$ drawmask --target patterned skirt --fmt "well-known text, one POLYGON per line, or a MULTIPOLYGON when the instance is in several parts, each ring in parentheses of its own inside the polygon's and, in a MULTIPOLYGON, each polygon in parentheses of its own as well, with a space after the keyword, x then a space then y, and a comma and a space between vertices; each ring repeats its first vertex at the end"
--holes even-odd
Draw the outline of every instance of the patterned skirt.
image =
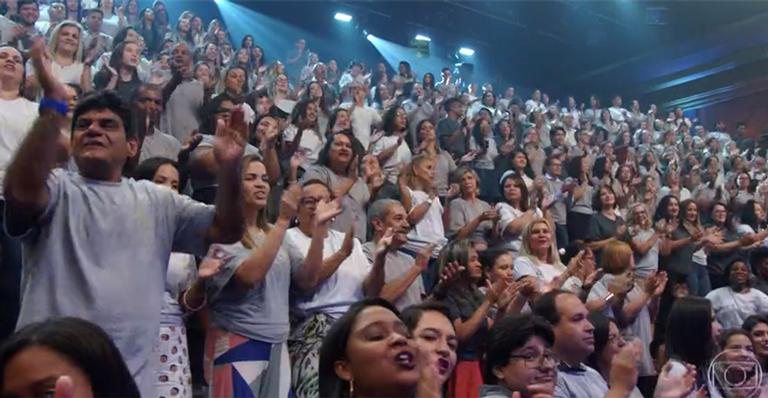
POLYGON ((254 398, 261 397, 288 398, 290 388, 290 364, 286 343, 273 344, 250 339, 239 335, 211 327, 208 331, 205 346, 204 371, 206 380, 209 385, 209 397, 223 397, 254 398))
POLYGON ((154 383, 156 388, 156 396, 160 398, 167 398, 176 397, 183 398, 192 397, 191 376, 187 344, 186 328, 183 326, 161 326, 158 350, 159 360, 158 376, 154 383))
POLYGON ((325 314, 316 314, 309 317, 295 327, 289 339, 288 344, 292 366, 292 386, 294 395, 299 398, 319 398, 319 351, 323 341, 334 320, 325 314))

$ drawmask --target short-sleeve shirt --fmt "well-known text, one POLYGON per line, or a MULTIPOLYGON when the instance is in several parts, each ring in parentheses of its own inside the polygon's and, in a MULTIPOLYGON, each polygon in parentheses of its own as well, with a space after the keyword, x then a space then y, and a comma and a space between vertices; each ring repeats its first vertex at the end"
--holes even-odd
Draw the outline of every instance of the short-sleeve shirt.
MULTIPOLYGON (((679 274, 686 275, 694 270, 693 254, 697 249, 695 245, 691 243, 687 243, 673 251, 667 256, 665 262, 669 270, 679 274)), ((686 238, 691 236, 685 228, 681 225, 676 230, 672 232, 672 240, 678 240, 686 238)))
MULTIPOLYGON (((311 129, 305 129, 302 133, 297 148, 301 149, 307 157, 307 163, 301 166, 305 168, 311 164, 317 162, 320 153, 325 143, 325 136, 311 129)), ((283 139, 288 142, 293 142, 298 134, 298 127, 292 124, 283 131, 283 139)))
POLYGON ((435 251, 437 254, 447 242, 442 218, 444 209, 439 199, 430 199, 426 192, 419 190, 412 190, 408 189, 412 203, 412 207, 416 207, 422 203, 432 200, 429 208, 423 218, 417 223, 416 223, 408 234, 408 242, 406 245, 416 253, 425 246, 431 243, 436 244, 435 251))
POLYGON ((705 297, 711 302, 715 316, 718 321, 725 329, 730 328, 740 328, 746 318, 751 315, 768 313, 768 295, 757 289, 751 288, 742 293, 737 293, 730 286, 726 286, 714 290, 708 293, 705 297))
MULTIPOLYGON (((508 204, 503 202, 498 202, 495 207, 500 216, 498 227, 501 233, 499 235, 501 238, 503 247, 516 252, 519 251, 522 243, 521 234, 512 234, 507 231, 509 224, 521 217, 525 212, 519 209, 517 209, 508 204)), ((536 216, 541 217, 543 216, 542 212, 537 208, 535 211, 536 216)))
POLYGON ((436 130, 439 142, 441 148, 450 152, 455 156, 463 156, 467 151, 467 144, 465 139, 461 138, 451 143, 449 139, 451 135, 461 128, 461 124, 457 120, 447 117, 440 120, 437 125, 436 130))
MULTIPOLYGON (((450 217, 449 232, 451 236, 455 236, 460 229, 482 214, 484 212, 492 210, 491 206, 486 202, 476 198, 474 202, 470 202, 461 198, 456 198, 450 202, 449 207, 450 217)), ((470 237, 471 239, 476 240, 487 241, 486 235, 491 231, 493 224, 491 221, 482 221, 470 237)))
POLYGON ((154 134, 146 135, 142 144, 139 162, 149 158, 156 157, 164 157, 176 161, 178 157, 178 154, 181 149, 181 143, 174 137, 155 129, 154 134))
MULTIPOLYGON (((631 332, 631 335, 641 341, 643 350, 640 358, 638 371, 640 376, 647 376, 654 375, 655 371, 652 358, 649 347, 653 337, 653 332, 650 314, 647 305, 640 310, 632 323, 622 330, 631 332)), ((592 287, 588 296, 587 301, 602 299, 609 294, 608 286, 615 277, 614 275, 606 274, 592 287)), ((625 308, 633 301, 640 300, 642 294, 637 284, 629 292, 624 303, 625 308)), ((603 311, 603 314, 614 319, 617 319, 611 306, 607 306, 603 311)))
MULTIPOLYGON (((359 240, 364 241, 366 237, 367 225, 367 220, 366 207, 370 199, 370 192, 366 184, 362 178, 358 177, 350 190, 342 199, 342 213, 337 216, 330 225, 333 229, 346 232, 350 226, 354 226, 355 230, 355 235, 359 240)), ((326 166, 316 164, 310 167, 302 176, 302 181, 307 181, 316 179, 324 182, 333 189, 340 186, 343 182, 344 177, 338 175, 326 166)))
MULTIPOLYGON (((565 272, 566 267, 561 264, 535 263, 532 259, 527 256, 518 256, 513 263, 513 278, 516 280, 529 276, 534 277, 537 281, 539 289, 547 284, 551 283, 554 278, 565 272)), ((562 284, 562 289, 572 292, 578 293, 581 288, 581 281, 575 277, 571 277, 562 284)))
POLYGON ((617 231, 620 226, 625 225, 624 219, 617 215, 615 220, 611 220, 600 212, 598 212, 591 217, 590 222, 589 238, 593 241, 597 241, 607 239, 615 236, 617 231))
MULTIPOLYGON (((34 227, 23 230, 24 226, 12 225, 7 217, 5 227, 11 236, 23 236, 24 265, 22 280, 22 301, 18 327, 53 317, 68 316, 83 318, 101 326, 115 342, 144 395, 150 395, 155 368, 151 360, 153 347, 158 335, 167 267, 171 252, 183 252, 203 256, 206 251, 205 235, 214 218, 214 208, 194 201, 148 181, 136 181, 124 178, 119 182, 106 182, 86 179, 76 173, 57 168, 50 174, 47 184, 50 198, 46 208, 34 227)), ((7 213, 15 210, 6 206, 7 213)))
MULTIPOLYGON (((400 250, 388 251, 385 258, 385 283, 389 283, 401 278, 412 269, 415 264, 415 258, 412 256, 400 250)), ((422 302, 422 296, 425 292, 421 275, 419 275, 400 297, 395 300, 393 304, 401 311, 405 308, 422 302)), ((371 266, 374 260, 375 243, 373 241, 363 244, 363 250, 371 266)))
POLYGON ((594 369, 582 364, 573 367, 569 367, 563 363, 558 369, 554 393, 554 398, 600 398, 605 396, 609 390, 607 383, 598 372, 594 369))
POLYGON ((196 80, 186 80, 177 86, 169 98, 165 106, 166 110, 163 114, 163 124, 164 128, 162 130, 172 135, 182 143, 194 130, 198 130, 200 125, 199 115, 199 111, 203 104, 204 100, 204 89, 202 83, 196 80))
POLYGON ((378 155, 382 152, 396 145, 398 146, 393 154, 386 160, 382 166, 382 170, 387 179, 392 183, 396 183, 399 173, 401 165, 410 162, 412 154, 407 144, 404 139, 399 145, 397 143, 400 137, 393 135, 382 137, 373 144, 372 152, 374 155, 378 155))
POLYGON ((286 342, 289 332, 289 298, 291 269, 288 254, 284 247, 280 248, 263 281, 245 292, 237 288, 231 281, 236 272, 250 256, 253 252, 239 242, 229 245, 217 245, 228 258, 223 265, 220 272, 206 283, 206 291, 211 311, 211 322, 218 328, 255 340, 274 344, 286 342))
MULTIPOLYGON (((465 321, 471 318, 474 313, 480 306, 484 299, 484 295, 477 289, 471 290, 456 287, 448 291, 443 301, 448 308, 452 319, 458 319, 465 321)), ((487 318, 485 318, 475 333, 466 341, 460 344, 457 353, 458 360, 479 360, 479 349, 487 334, 489 329, 487 318)))
MULTIPOLYGON (((358 240, 354 238, 353 251, 340 265, 334 274, 318 285, 312 293, 299 295, 293 304, 293 308, 303 315, 322 313, 334 318, 340 318, 352 304, 364 298, 363 283, 371 268, 358 240)), ((300 271, 311 242, 311 237, 306 235, 297 228, 292 228, 287 231, 283 245, 288 254, 293 274, 300 271)), ((323 259, 326 259, 341 249, 345 234, 331 229, 324 241, 323 254, 323 259)))
POLYGON ((38 110, 39 104, 28 100, 22 97, 12 100, 8 100, 0 99, 0 183, 3 182, 6 170, 14 155, 34 123, 38 116, 38 110))
MULTIPOLYGON (((658 270, 659 264, 660 240, 657 240, 652 247, 642 256, 640 256, 635 252, 635 274, 641 278, 648 278, 650 275, 658 270)), ((632 238, 635 243, 642 243, 648 241, 654 233, 654 229, 649 229, 645 230, 636 230, 632 238)))

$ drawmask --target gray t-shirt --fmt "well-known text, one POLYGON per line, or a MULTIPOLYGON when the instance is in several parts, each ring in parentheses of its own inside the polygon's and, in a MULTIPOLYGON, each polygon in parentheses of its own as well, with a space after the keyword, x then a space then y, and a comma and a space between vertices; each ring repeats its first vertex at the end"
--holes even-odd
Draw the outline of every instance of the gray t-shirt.
MULTIPOLYGON (((461 198, 456 198, 449 203, 450 220, 449 229, 449 235, 454 238, 459 230, 473 220, 478 217, 484 212, 489 211, 494 209, 486 202, 476 198, 475 202, 470 202, 461 198)), ((482 221, 469 238, 475 240, 486 242, 493 226, 492 221, 482 221)))
POLYGON ((165 106, 166 109, 163 115, 163 130, 176 138, 181 142, 195 130, 198 130, 200 122, 198 112, 204 101, 204 91, 202 83, 193 79, 184 81, 178 85, 169 98, 165 106))
POLYGON ((273 344, 286 342, 289 332, 289 293, 291 270, 290 260, 284 247, 280 248, 274 261, 262 282, 246 292, 237 289, 230 283, 236 271, 251 254, 251 251, 238 242, 230 245, 218 245, 227 256, 232 256, 222 266, 221 271, 206 284, 206 291, 211 310, 212 322, 216 327, 252 339, 273 344))
POLYGON ((156 129, 152 135, 146 135, 143 141, 139 160, 140 162, 153 157, 164 157, 176 161, 178 157, 178 154, 181 149, 181 144, 178 139, 168 134, 163 133, 156 129))
MULTIPOLYGON (((370 192, 365 182, 362 178, 358 177, 353 186, 342 199, 342 213, 335 217, 334 221, 330 224, 330 228, 340 231, 346 232, 350 226, 354 226, 355 230, 355 237, 362 241, 366 241, 367 223, 367 216, 365 208, 370 199, 370 192)), ((326 166, 315 164, 308 168, 301 178, 303 182, 317 179, 324 182, 332 189, 336 189, 341 186, 346 178, 338 175, 326 166)))
MULTIPOLYGON (((171 252, 183 252, 203 256, 206 250, 205 235, 213 220, 214 208, 194 201, 167 188, 149 182, 124 179, 117 183, 89 180, 75 173, 56 168, 50 175, 47 184, 50 195, 49 203, 34 227, 15 225, 6 217, 4 226, 10 235, 23 238, 24 262, 22 281, 22 302, 17 328, 53 317, 74 316, 93 322, 105 330, 120 350, 143 395, 154 395, 153 379, 156 369, 152 353, 158 337, 167 266, 171 252)), ((6 206, 6 215, 15 210, 10 206, 6 206)))
MULTIPOLYGON (((399 250, 387 252, 385 260, 385 283, 389 283, 402 277, 414 267, 415 261, 414 257, 399 250)), ((393 304, 401 311, 408 306, 418 304, 422 302, 422 295, 425 292, 421 275, 420 274, 406 290, 393 304)), ((372 267, 374 259, 375 243, 372 241, 363 244, 363 251, 372 267)))

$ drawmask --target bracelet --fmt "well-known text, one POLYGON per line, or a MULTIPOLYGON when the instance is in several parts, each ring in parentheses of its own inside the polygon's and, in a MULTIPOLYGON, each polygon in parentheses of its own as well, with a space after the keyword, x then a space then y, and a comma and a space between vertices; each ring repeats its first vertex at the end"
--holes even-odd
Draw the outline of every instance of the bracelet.
POLYGON ((615 296, 615 294, 613 293, 609 293, 608 295, 603 298, 603 299, 606 304, 610 302, 615 296))
POLYGON ((58 113, 63 116, 66 116, 69 110, 68 104, 66 102, 46 97, 42 97, 39 105, 38 112, 41 113, 47 109, 50 109, 58 113))
POLYGON ((207 301, 207 296, 204 296, 203 302, 197 307, 195 308, 191 307, 188 303, 187 299, 187 295, 190 289, 186 289, 182 297, 182 304, 186 307, 188 311, 193 312, 195 312, 201 309, 206 305, 207 301))

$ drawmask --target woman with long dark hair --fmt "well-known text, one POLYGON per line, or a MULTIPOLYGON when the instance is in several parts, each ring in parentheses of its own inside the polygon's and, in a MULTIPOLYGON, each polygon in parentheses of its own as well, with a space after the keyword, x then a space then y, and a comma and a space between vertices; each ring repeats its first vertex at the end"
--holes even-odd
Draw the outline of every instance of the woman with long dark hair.
POLYGON ((341 202, 343 210, 331 224, 331 227, 344 232, 354 227, 355 236, 362 241, 366 240, 367 223, 366 208, 371 196, 368 186, 363 178, 358 175, 359 163, 362 155, 359 151, 359 143, 348 130, 330 135, 319 154, 317 162, 308 168, 302 177, 302 181, 320 180, 331 188, 335 198, 341 202))
POLYGON ((139 14, 139 22, 133 25, 136 30, 145 40, 145 50, 149 58, 152 58, 162 50, 163 37, 158 32, 154 23, 155 19, 155 11, 151 8, 143 8, 139 14))
POLYGON ((235 244, 213 246, 213 256, 222 260, 222 270, 207 283, 205 292, 210 305, 211 325, 206 337, 205 369, 212 396, 256 396, 287 397, 290 384, 290 364, 287 351, 287 341, 289 333, 289 289, 291 274, 290 260, 287 251, 281 245, 298 207, 300 188, 294 185, 281 193, 279 214, 275 224, 268 223, 266 214, 267 200, 271 189, 265 165, 257 156, 249 155, 243 158, 241 184, 247 226, 241 240, 235 244), (243 377, 250 388, 246 393, 231 382, 236 377, 243 377), (254 373, 235 372, 244 368, 254 369, 254 373), (242 349, 249 346, 247 353, 242 349))
MULTIPOLYGON (((605 381, 609 382, 610 378, 611 364, 615 355, 619 353, 628 343, 620 330, 615 320, 599 312, 589 312, 588 319, 594 328, 593 332, 594 338, 594 352, 587 358, 587 365, 598 371, 605 381)), ((629 398, 642 398, 643 395, 636 385, 630 393, 629 398)))
POLYGON ((513 173, 507 173, 502 177, 499 188, 505 201, 497 203, 495 208, 500 217, 498 224, 499 231, 498 234, 499 244, 506 249, 515 252, 519 252, 522 244, 521 235, 523 230, 527 224, 536 218, 540 218, 544 216, 541 210, 530 201, 529 193, 524 181, 517 175, 513 173))
POLYGON ((137 43, 128 41, 118 45, 113 51, 108 64, 103 66, 101 70, 94 77, 94 88, 97 90, 116 90, 122 98, 134 98, 135 93, 142 83, 138 74, 138 68, 140 61, 140 49, 137 43))
POLYGON ((109 337, 99 326, 77 318, 58 318, 30 324, 21 329, 5 341, 0 349, 0 396, 46 396, 55 390, 56 396, 92 397, 139 397, 139 391, 119 351, 109 337))
POLYGON ((293 109, 291 116, 291 122, 282 133, 285 144, 286 156, 291 156, 298 151, 306 157, 307 161, 302 167, 306 170, 310 164, 318 161, 321 150, 327 141, 326 136, 318 130, 318 120, 317 122, 318 108, 314 101, 306 99, 298 102, 293 109))
POLYGON ((400 172, 400 165, 410 162, 412 155, 411 150, 407 144, 406 139, 408 130, 407 125, 407 113, 401 106, 394 106, 386 110, 382 118, 383 124, 384 136, 377 141, 373 143, 371 152, 376 155, 388 180, 393 183, 396 183, 400 172))
POLYGON ((318 121, 318 131, 326 131, 328 127, 328 124, 331 113, 328 107, 328 100, 325 95, 322 84, 316 81, 312 81, 308 83, 304 93, 303 99, 309 99, 313 101, 318 109, 318 113, 317 117, 318 121))
POLYGON ((452 375, 457 361, 457 352, 459 343, 448 307, 439 301, 426 301, 422 303, 407 307, 402 311, 401 318, 410 331, 412 336, 420 350, 429 356, 429 363, 435 367, 440 388, 445 384, 452 375))
POLYGON ((692 365, 696 367, 696 381, 694 391, 707 386, 706 377, 710 362, 717 350, 717 343, 722 327, 714 317, 712 306, 709 300, 698 297, 681 297, 674 302, 667 319, 665 343, 666 350, 670 364, 670 374, 681 374, 687 372, 687 365, 692 365))
MULTIPOLYGON (((479 289, 484 280, 483 270, 477 252, 469 240, 460 239, 449 243, 444 247, 438 260, 439 273, 450 264, 455 263, 464 268, 462 276, 447 288, 446 296, 442 301, 449 307, 459 342, 458 361, 454 375, 448 382, 448 396, 467 397, 478 397, 478 385, 482 383, 479 348, 488 331, 493 325, 493 321, 490 317, 490 310, 502 294, 507 288, 507 282, 503 279, 498 281, 484 293, 479 289)), ((496 316, 500 317, 505 313, 501 310, 496 316)))

